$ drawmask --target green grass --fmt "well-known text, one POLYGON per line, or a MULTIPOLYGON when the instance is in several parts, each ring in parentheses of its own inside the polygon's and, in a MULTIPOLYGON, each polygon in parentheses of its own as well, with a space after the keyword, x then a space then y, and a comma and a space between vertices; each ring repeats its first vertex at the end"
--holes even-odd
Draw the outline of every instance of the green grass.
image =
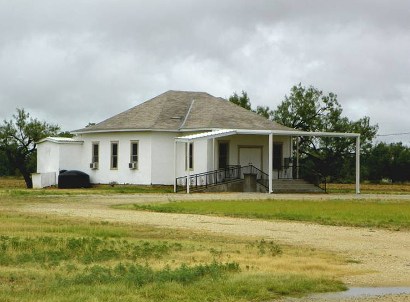
POLYGON ((59 189, 55 186, 41 189, 27 189, 25 185, 24 179, 17 177, 0 177, 0 196, 45 196, 64 195, 62 196, 71 195, 97 195, 124 194, 147 193, 169 193, 173 192, 173 186, 155 185, 141 185, 119 184, 108 185, 100 184, 96 184, 87 189, 59 189))
POLYGON ((306 248, 282 246, 272 240, 224 237, 195 232, 101 222, 92 222, 84 220, 20 214, 3 210, 0 214, 0 301, 189 301, 264 301, 286 296, 300 296, 315 292, 339 291, 346 288, 337 278, 347 261, 330 254, 306 248), (305 267, 310 265, 310 261, 315 263, 315 268, 307 272, 305 267))
POLYGON ((211 215, 220 215, 236 217, 253 218, 271 220, 276 219, 285 220, 313 222, 328 225, 338 225, 397 229, 410 229, 410 200, 378 200, 328 200, 322 201, 300 200, 241 200, 219 201, 197 201, 175 202, 162 204, 138 205, 132 205, 122 206, 122 208, 132 208, 138 210, 145 210, 162 212, 183 213, 189 213, 211 215))
POLYGON ((150 193, 169 193, 173 192, 173 188, 169 186, 158 186, 126 185, 117 185, 113 186, 107 185, 96 185, 91 188, 85 189, 81 188, 77 189, 59 189, 55 187, 40 189, 9 188, 0 189, 0 196, 30 196, 34 197, 37 196, 61 196, 84 195, 102 195, 125 194, 150 193))

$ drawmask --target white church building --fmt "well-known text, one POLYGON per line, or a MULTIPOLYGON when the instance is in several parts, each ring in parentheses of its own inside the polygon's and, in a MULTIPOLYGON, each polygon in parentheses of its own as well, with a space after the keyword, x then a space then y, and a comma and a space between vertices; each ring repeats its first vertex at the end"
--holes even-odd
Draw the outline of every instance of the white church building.
POLYGON ((143 103, 96 124, 72 132, 74 138, 48 137, 37 143, 37 173, 33 174, 33 186, 39 188, 57 184, 59 172, 63 170, 79 170, 88 174, 92 183, 99 184, 115 183, 149 185, 153 184, 174 185, 176 191, 180 187, 189 192, 192 189, 240 179, 247 173, 256 174, 257 181, 266 188, 266 192, 274 192, 273 180, 278 179, 295 179, 298 172, 292 165, 297 159, 293 158, 293 141, 300 136, 323 136, 356 137, 356 191, 359 193, 360 135, 352 133, 339 133, 305 132, 289 128, 267 119, 228 101, 203 92, 168 91, 143 103))

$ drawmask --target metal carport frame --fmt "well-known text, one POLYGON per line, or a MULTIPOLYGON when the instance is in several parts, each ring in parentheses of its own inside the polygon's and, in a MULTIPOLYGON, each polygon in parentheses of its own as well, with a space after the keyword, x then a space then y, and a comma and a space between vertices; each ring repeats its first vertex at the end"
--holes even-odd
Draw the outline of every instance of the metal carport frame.
MULTIPOLYGON (((179 137, 176 137, 174 143, 174 179, 176 179, 177 163, 177 143, 189 143, 196 140, 205 139, 211 139, 238 134, 263 135, 269 135, 269 154, 272 154, 273 140, 273 136, 294 136, 301 137, 299 136, 322 137, 349 137, 356 138, 356 160, 355 169, 356 175, 355 188, 356 194, 360 194, 360 134, 356 133, 321 132, 310 132, 295 130, 257 130, 235 129, 216 129, 211 131, 179 137)), ((272 182, 272 172, 273 164, 272 157, 268 155, 269 163, 269 193, 273 193, 272 182)), ((190 169, 187 169, 187 193, 189 193, 189 187, 190 169)), ((187 148, 187 160, 189 163, 189 148, 187 148)), ((213 144, 213 156, 215 153, 215 144, 213 144)), ((174 192, 176 192, 176 182, 174 182, 174 192)))

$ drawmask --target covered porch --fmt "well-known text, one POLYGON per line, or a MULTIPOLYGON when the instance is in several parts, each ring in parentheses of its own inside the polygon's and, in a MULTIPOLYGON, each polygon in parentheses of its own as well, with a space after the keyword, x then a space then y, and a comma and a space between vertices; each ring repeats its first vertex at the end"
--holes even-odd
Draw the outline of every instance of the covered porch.
POLYGON ((189 193, 195 189, 204 188, 230 183, 226 190, 238 190, 233 183, 240 181, 255 182, 259 192, 274 193, 279 180, 300 179, 300 174, 298 142, 299 137, 304 136, 329 137, 345 137, 355 138, 356 144, 356 193, 360 194, 360 135, 355 133, 306 132, 295 130, 255 130, 233 129, 220 129, 212 131, 177 137, 174 143, 174 192, 183 191, 189 193), (296 139, 296 149, 294 150, 293 143, 296 139))

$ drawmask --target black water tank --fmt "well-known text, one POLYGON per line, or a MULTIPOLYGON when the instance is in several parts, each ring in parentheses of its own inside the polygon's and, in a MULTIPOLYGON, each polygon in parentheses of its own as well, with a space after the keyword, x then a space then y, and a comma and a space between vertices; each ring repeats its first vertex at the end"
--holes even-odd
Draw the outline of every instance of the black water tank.
POLYGON ((91 187, 89 175, 81 171, 73 170, 70 170, 66 171, 60 171, 60 173, 58 177, 58 188, 87 188, 91 187))

